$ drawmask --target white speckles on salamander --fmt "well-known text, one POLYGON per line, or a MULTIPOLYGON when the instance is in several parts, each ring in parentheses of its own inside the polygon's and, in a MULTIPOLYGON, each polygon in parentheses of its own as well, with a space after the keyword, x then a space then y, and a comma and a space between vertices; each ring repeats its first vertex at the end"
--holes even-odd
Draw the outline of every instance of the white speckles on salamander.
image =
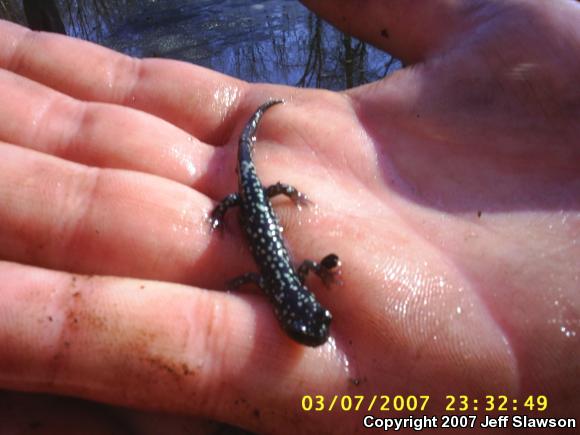
POLYGON ((304 261, 296 271, 293 266, 282 236, 282 230, 269 198, 282 194, 289 197, 298 205, 308 204, 307 197, 291 186, 280 182, 265 189, 257 175, 252 156, 256 130, 261 118, 266 110, 274 105, 284 102, 280 100, 271 100, 261 105, 252 116, 241 134, 238 151, 238 176, 239 192, 230 194, 219 203, 211 213, 211 227, 215 229, 222 226, 224 216, 229 207, 240 206, 240 221, 251 251, 260 273, 247 273, 229 282, 229 288, 236 288, 247 283, 256 283, 271 300, 277 318, 281 326, 290 337, 300 343, 309 346, 319 346, 327 341, 332 317, 331 313, 319 303, 313 294, 304 286, 308 272, 313 271, 329 286, 340 272, 340 259, 334 254, 327 255, 320 263, 308 260, 304 261))

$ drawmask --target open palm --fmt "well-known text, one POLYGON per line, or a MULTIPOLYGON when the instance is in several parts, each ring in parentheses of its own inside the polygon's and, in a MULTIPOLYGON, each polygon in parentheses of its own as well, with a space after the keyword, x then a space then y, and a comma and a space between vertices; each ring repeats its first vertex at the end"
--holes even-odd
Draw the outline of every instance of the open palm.
MULTIPOLYGON (((448 395, 547 395, 553 415, 577 413, 580 237, 580 162, 577 76, 580 56, 561 55, 579 41, 569 34, 554 45, 556 27, 567 24, 567 14, 580 14, 574 2, 561 1, 559 7, 545 11, 537 32, 518 33, 521 10, 513 9, 489 20, 484 33, 456 23, 464 16, 455 10, 454 26, 424 20, 441 39, 428 42, 417 35, 415 46, 378 39, 373 41, 415 64, 385 80, 343 93, 249 84, 188 64, 158 60, 138 61, 80 41, 28 31, 10 23, 0 22, 0 96, 0 205, 0 386, 6 389, 64 394, 142 410, 197 415, 268 433, 299 431, 351 433, 361 427, 363 412, 303 411, 303 396, 324 396, 328 407, 334 395, 365 396, 360 408, 367 409, 374 395, 429 395, 426 414, 444 414, 448 395), (223 237, 210 231, 207 215, 218 200, 236 189, 236 141, 252 110, 269 98, 283 98, 288 102, 267 112, 258 132, 255 161, 264 185, 283 181, 306 193, 314 204, 299 210, 283 197, 273 201, 294 259, 319 259, 333 251, 343 260, 342 285, 327 289, 313 276, 307 283, 334 315, 330 342, 314 350, 295 344, 281 332, 266 298, 256 292, 223 293, 227 279, 255 269, 234 215, 228 217, 223 237), (525 49, 498 48, 504 32, 514 32, 525 49)), ((371 40, 367 25, 353 17, 348 30, 371 40)), ((147 414, 118 410, 121 419, 148 419, 147 414)), ((65 407, 57 416, 89 421, 65 407)), ((341 26, 341 14, 320 10, 341 26)), ((91 421, 99 422, 100 414, 92 409, 91 421)))

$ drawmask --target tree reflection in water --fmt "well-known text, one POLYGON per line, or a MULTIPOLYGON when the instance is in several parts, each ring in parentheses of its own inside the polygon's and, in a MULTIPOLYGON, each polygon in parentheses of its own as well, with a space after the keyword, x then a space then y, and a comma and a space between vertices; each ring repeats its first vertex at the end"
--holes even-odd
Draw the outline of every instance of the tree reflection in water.
POLYGON ((0 0, 0 17, 24 23, 23 3, 27 3, 27 15, 31 17, 31 5, 42 11, 44 20, 52 2, 59 8, 49 11, 50 23, 45 25, 44 30, 59 31, 106 46, 133 56, 142 57, 163 57, 187 61, 253 82, 268 82, 310 87, 318 87, 339 90, 378 80, 401 66, 399 61, 367 44, 338 31, 311 13, 299 3, 292 0, 268 0, 260 2, 235 0, 216 2, 212 0, 166 0, 162 2, 147 0, 72 0, 34 1, 0 0))

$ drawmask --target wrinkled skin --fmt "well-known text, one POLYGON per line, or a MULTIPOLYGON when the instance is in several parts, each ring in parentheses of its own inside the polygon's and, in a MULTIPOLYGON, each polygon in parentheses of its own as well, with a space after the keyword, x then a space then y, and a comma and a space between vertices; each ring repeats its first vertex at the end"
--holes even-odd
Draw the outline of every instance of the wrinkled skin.
POLYGON ((300 410, 302 394, 402 394, 431 395, 427 415, 442 414, 446 394, 506 394, 517 397, 541 393, 549 398, 548 416, 579 416, 580 192, 580 7, 574 1, 430 2, 360 1, 304 2, 336 25, 401 57, 409 67, 384 80, 343 93, 248 84, 202 68, 164 60, 134 60, 84 42, 35 32, 0 21, 0 261, 0 420, 5 431, 24 427, 74 433, 147 433, 212 432, 211 419, 266 433, 351 433, 362 430, 362 412, 305 413, 300 410), (287 182, 307 193, 315 205, 299 210, 283 197, 274 202, 296 261, 337 253, 343 261, 343 286, 326 290, 313 277, 310 285, 334 316, 330 342, 316 349, 296 345, 281 332, 265 297, 255 292, 219 292, 228 278, 254 268, 234 216, 228 219, 224 237, 210 233, 206 216, 217 200, 235 189, 236 140, 249 113, 271 96, 290 101, 268 113, 260 129, 255 161, 264 183, 287 182))

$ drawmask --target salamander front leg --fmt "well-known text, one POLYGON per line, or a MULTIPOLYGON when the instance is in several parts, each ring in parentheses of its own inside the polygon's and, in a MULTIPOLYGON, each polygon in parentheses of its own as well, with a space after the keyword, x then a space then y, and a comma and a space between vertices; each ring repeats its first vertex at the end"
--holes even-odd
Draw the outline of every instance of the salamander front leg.
POLYGON ((209 219, 212 231, 216 229, 223 229, 224 221, 224 217, 227 210, 231 208, 239 205, 240 201, 240 197, 238 193, 231 193, 222 200, 212 211, 209 219))
POLYGON ((303 206, 311 204, 311 202, 306 195, 302 193, 292 186, 284 183, 279 182, 265 189, 266 195, 270 198, 282 194, 290 198, 299 209, 303 206))
POLYGON ((227 290, 236 290, 240 287, 247 284, 251 283, 255 284, 262 289, 263 283, 261 276, 254 272, 250 272, 232 279, 226 283, 227 290))
POLYGON ((333 284, 342 284, 342 282, 339 278, 341 271, 341 262, 339 258, 336 254, 329 254, 318 263, 311 260, 304 260, 302 264, 299 267, 297 273, 300 280, 303 285, 309 272, 312 271, 320 278, 327 287, 333 284))

